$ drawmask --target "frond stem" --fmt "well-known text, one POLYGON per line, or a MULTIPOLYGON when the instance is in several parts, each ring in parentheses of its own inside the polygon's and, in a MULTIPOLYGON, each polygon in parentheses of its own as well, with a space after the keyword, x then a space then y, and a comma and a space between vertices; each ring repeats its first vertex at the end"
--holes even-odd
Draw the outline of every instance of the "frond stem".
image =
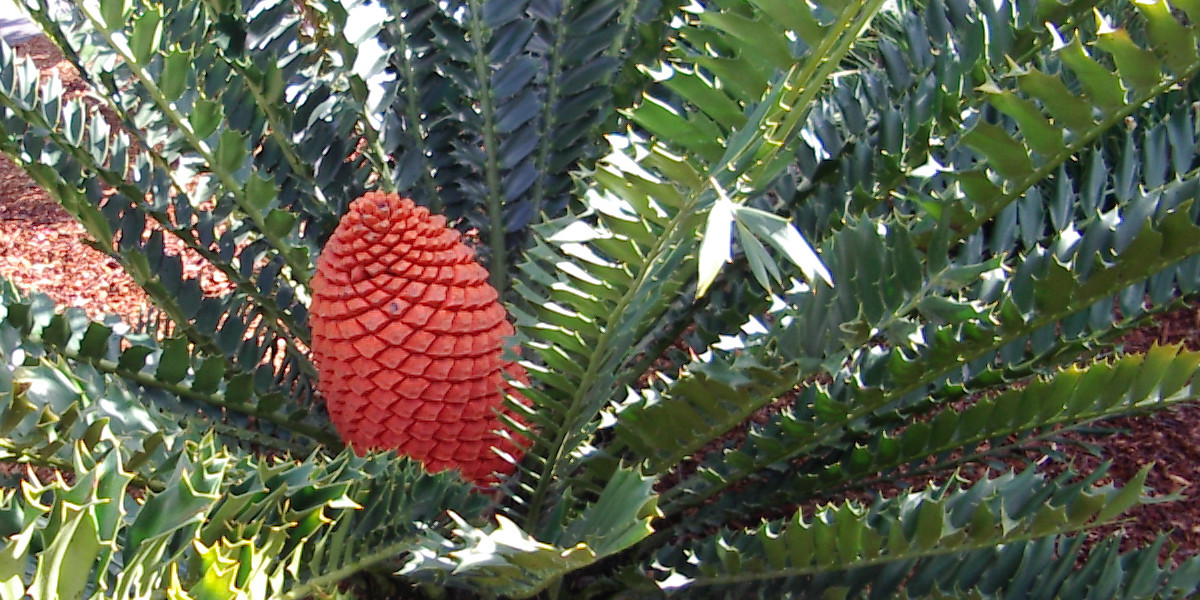
POLYGON ((488 56, 485 29, 483 21, 483 0, 469 0, 470 9, 469 13, 470 40, 473 46, 472 66, 480 89, 478 100, 483 123, 483 138, 485 156, 484 174, 487 186, 486 210, 489 216, 489 262, 490 282, 503 299, 507 292, 507 257, 505 229, 503 214, 503 202, 500 172, 498 139, 496 134, 495 107, 490 78, 491 74, 488 56))
MULTIPOLYGON (((588 404, 585 400, 606 362, 604 358, 608 353, 615 324, 610 322, 606 326, 597 341, 593 353, 594 359, 590 361, 565 416, 564 421, 557 430, 551 450, 530 501, 528 515, 536 517, 544 511, 545 497, 568 450, 574 446, 573 436, 582 435, 583 427, 576 427, 576 422, 588 404)), ((701 190, 693 190, 693 196, 685 206, 679 210, 657 238, 640 270, 635 284, 628 289, 611 311, 609 315, 621 315, 641 295, 641 291, 649 282, 653 267, 663 256, 668 248, 678 243, 675 237, 682 229, 685 223, 696 216, 695 210, 701 190)))
MULTIPOLYGON (((393 49, 401 58, 406 83, 400 86, 405 98, 405 115, 411 124, 413 133, 409 138, 421 154, 423 163, 427 160, 428 154, 427 138, 428 132, 421 114, 420 99, 420 88, 417 84, 417 74, 409 41, 410 32, 404 17, 397 17, 400 47, 393 49)), ((429 167, 426 163, 421 170, 421 181, 428 199, 430 211, 440 214, 444 211, 444 204, 438 191, 438 185, 429 167)))
MULTIPOLYGON (((48 342, 39 335, 31 333, 24 336, 33 343, 46 346, 65 358, 91 365, 99 371, 116 375, 147 388, 163 390, 177 396, 246 415, 277 425, 287 430, 302 434, 334 450, 340 449, 343 445, 339 437, 325 428, 292 421, 278 411, 265 411, 255 406, 249 405, 226 403, 223 393, 215 392, 210 394, 198 392, 183 383, 166 383, 150 373, 123 368, 117 361, 83 355, 69 348, 48 342)), ((257 438, 253 441, 274 445, 283 450, 292 451, 298 449, 295 444, 269 437, 257 438)))
POLYGON ((326 571, 302 583, 298 583, 292 587, 285 593, 280 595, 281 600, 294 600, 307 597, 324 586, 338 583, 345 579, 371 567, 395 558, 418 543, 420 538, 411 537, 403 540, 381 546, 372 551, 365 554, 359 554, 354 561, 332 570, 326 571))
POLYGON ((546 167, 552 147, 550 140, 557 122, 557 114, 556 105, 559 98, 560 89, 559 82, 563 69, 562 42, 566 34, 566 15, 574 8, 575 3, 569 0, 562 3, 555 24, 553 36, 553 43, 548 50, 549 62, 546 79, 547 83, 545 99, 542 106, 540 142, 537 152, 536 168, 539 174, 533 184, 531 201, 532 205, 532 213, 536 218, 541 212, 545 196, 545 181, 547 173, 546 167))

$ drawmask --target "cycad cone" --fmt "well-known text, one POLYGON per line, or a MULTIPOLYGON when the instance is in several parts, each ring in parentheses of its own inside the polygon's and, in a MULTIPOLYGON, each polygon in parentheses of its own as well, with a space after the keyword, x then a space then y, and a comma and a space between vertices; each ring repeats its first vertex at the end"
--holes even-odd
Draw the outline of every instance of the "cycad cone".
POLYGON ((312 287, 310 317, 313 356, 319 371, 318 386, 340 435, 360 453, 370 449, 395 449, 423 462, 431 472, 458 467, 466 478, 481 484, 494 481, 493 473, 511 473, 512 467, 492 447, 519 458, 518 446, 494 432, 505 428, 497 413, 504 410, 505 371, 523 381, 524 373, 520 366, 502 361, 503 340, 514 333, 496 291, 488 282, 488 272, 475 261, 473 251, 461 242, 459 233, 445 226, 445 219, 394 194, 370 192, 353 202, 320 255, 312 287))

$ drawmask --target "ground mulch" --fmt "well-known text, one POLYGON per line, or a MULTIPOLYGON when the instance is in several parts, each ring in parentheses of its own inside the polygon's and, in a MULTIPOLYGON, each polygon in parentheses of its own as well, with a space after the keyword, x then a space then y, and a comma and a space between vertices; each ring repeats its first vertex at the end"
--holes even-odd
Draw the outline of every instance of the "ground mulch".
MULTIPOLYGON (((1073 463, 1084 472, 1105 460, 1112 461, 1112 479, 1122 484, 1148 464, 1153 464, 1145 485, 1159 495, 1179 495, 1179 500, 1140 506, 1129 512, 1129 523, 1101 528, 1091 534, 1095 536, 1119 530, 1123 531, 1125 548, 1144 545, 1154 540, 1160 531, 1170 531, 1168 544, 1177 546, 1176 558, 1200 554, 1200 503, 1197 489, 1200 485, 1200 403, 1192 402, 1147 415, 1115 418, 1102 422, 1100 426, 1117 430, 1114 435, 1071 435, 1074 439, 1094 445, 1099 449, 1099 457, 1083 451, 1071 452, 1073 463)), ((1128 352, 1144 351, 1154 344, 1181 344, 1191 351, 1200 351, 1200 305, 1161 315, 1154 324, 1134 331, 1123 339, 1123 351, 1128 352)))
MULTIPOLYGON (((0 157, 0 275, 18 285, 23 291, 45 293, 61 305, 80 307, 96 318, 105 313, 135 316, 150 307, 143 292, 110 257, 86 245, 86 232, 7 158, 0 157)), ((1200 502, 1196 502, 1196 488, 1200 481, 1200 404, 1192 403, 1150 415, 1113 419, 1101 425, 1118 431, 1110 435, 1073 435, 1076 440, 1090 444, 1098 451, 1096 455, 1078 447, 1060 447, 1084 473, 1105 460, 1112 460, 1111 479, 1121 484, 1146 464, 1154 464, 1147 484, 1158 494, 1180 494, 1181 500, 1144 506, 1131 511, 1128 520, 1096 534, 1121 530, 1128 546, 1147 544, 1161 531, 1168 531, 1178 557, 1200 554, 1200 502)), ((1135 331, 1125 339, 1126 351, 1142 351, 1153 343, 1181 343, 1193 350, 1200 350, 1200 308, 1193 307, 1167 314, 1151 326, 1135 331)), ((74 68, 60 59, 52 45, 42 38, 18 46, 18 51, 32 57, 40 68, 57 70, 66 80, 70 91, 83 87, 74 68)))
MULTIPOLYGON (((137 315, 148 308, 148 302, 140 287, 127 277, 117 261, 86 245, 87 238, 84 229, 7 157, 0 156, 0 275, 16 284, 24 292, 46 293, 64 307, 79 307, 95 318, 107 313, 137 315)), ((56 48, 46 38, 35 38, 16 47, 18 53, 32 59, 43 72, 57 71, 69 93, 76 93, 84 87, 77 70, 61 57, 56 48)))

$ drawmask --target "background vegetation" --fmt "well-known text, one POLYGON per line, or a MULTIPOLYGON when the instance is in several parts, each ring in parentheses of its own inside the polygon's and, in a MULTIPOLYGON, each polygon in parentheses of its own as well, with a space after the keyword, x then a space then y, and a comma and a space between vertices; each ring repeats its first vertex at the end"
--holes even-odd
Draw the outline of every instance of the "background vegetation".
POLYGON ((1157 560, 1164 541, 1132 551, 1103 539, 1081 558, 1084 532, 1144 500, 1143 474, 1121 489, 1105 483, 1105 471, 1046 470, 1020 461, 1074 426, 1194 400, 1199 354, 1168 346, 1123 356, 1113 342, 1128 328, 1194 298, 1200 280, 1196 110, 1200 5, 1192 2, 865 2, 536 0, 343 2, 94 0, 67 7, 30 3, 31 14, 86 78, 92 93, 64 100, 62 86, 0 44, 0 149, 22 165, 146 291, 162 314, 136 328, 2 290, 0 458, 56 467, 73 479, 28 477, 0 499, 0 597, 298 597, 445 594, 520 597, 1186 597, 1200 586, 1200 559, 1157 560), (342 448, 315 392, 306 318, 314 259, 350 200, 369 189, 395 190, 447 215, 475 240, 514 319, 530 385, 522 386, 528 450, 512 479, 487 492, 389 453, 359 457, 342 448), (166 247, 170 238, 229 279, 227 292, 208 295, 166 247), (968 479, 961 469, 978 463, 1015 465, 968 479))

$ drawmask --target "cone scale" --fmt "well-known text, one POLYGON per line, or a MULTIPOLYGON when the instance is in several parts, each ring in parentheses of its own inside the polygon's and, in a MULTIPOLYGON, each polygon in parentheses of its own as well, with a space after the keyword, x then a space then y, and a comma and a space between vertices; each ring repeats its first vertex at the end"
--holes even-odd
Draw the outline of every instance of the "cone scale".
POLYGON ((314 361, 318 369, 318 387, 341 438, 361 453, 371 449, 394 449, 423 462, 430 471, 458 468, 466 478, 481 484, 494 481, 493 473, 511 473, 513 466, 496 454, 492 447, 519 458, 519 447, 494 431, 507 428, 496 413, 504 412, 505 372, 523 381, 523 369, 502 359, 504 339, 514 333, 485 270, 455 230, 446 227, 445 219, 395 194, 369 192, 352 203, 320 255, 312 285, 310 316, 314 361))

